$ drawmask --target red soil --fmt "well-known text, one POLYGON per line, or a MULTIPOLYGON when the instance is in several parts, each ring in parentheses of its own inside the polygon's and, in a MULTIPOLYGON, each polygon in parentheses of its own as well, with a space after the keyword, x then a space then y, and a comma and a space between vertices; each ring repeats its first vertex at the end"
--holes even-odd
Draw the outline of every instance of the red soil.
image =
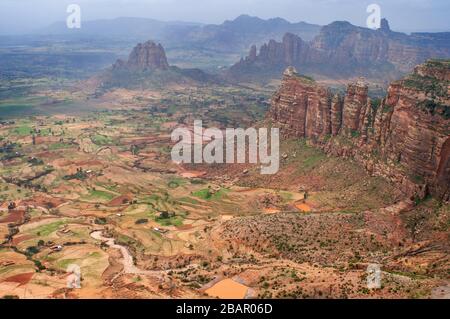
POLYGON ((128 195, 122 195, 118 197, 115 198, 108 203, 108 206, 112 207, 115 206, 119 206, 123 205, 125 200, 127 200, 129 203, 133 198, 132 196, 127 194, 128 195))
POLYGON ((47 152, 43 152, 36 154, 36 157, 41 158, 46 158, 53 157, 54 155, 54 153, 46 151, 47 152))
POLYGON ((29 200, 25 201, 23 201, 23 205, 41 206, 42 207, 49 208, 53 208, 57 207, 65 202, 65 200, 60 198, 44 196, 40 195, 41 196, 36 196, 29 200))
POLYGON ((103 163, 101 161, 97 160, 86 160, 84 161, 79 161, 75 163, 75 165, 80 166, 103 166, 103 163))
POLYGON ((24 285, 30 282, 33 277, 35 273, 34 272, 32 273, 26 273, 12 276, 7 278, 2 281, 5 282, 10 282, 19 283, 20 285, 24 285))
POLYGON ((4 218, 0 219, 0 223, 18 223, 23 222, 25 211, 23 210, 10 210, 4 218))
POLYGON ((189 230, 193 228, 193 226, 191 225, 182 225, 180 226, 176 226, 177 230, 189 230))
POLYGON ((161 139, 160 137, 150 136, 146 137, 142 137, 130 138, 125 138, 121 139, 121 144, 125 145, 136 144, 145 144, 154 143, 160 141, 161 139))
POLYGON ((33 238, 33 236, 29 235, 22 235, 24 236, 14 237, 12 241, 12 245, 16 246, 20 243, 22 242, 33 238))

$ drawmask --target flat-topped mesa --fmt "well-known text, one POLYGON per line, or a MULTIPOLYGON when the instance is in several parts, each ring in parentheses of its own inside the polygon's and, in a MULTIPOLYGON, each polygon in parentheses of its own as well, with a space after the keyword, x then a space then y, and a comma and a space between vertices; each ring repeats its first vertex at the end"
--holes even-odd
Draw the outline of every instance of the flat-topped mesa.
POLYGON ((387 96, 381 102, 371 101, 368 97, 368 88, 364 80, 349 84, 344 99, 337 95, 331 96, 327 88, 322 87, 309 78, 299 75, 294 68, 289 68, 285 71, 281 86, 272 99, 272 106, 267 115, 274 127, 279 127, 283 137, 293 138, 298 137, 307 138, 327 152, 339 156, 351 156, 362 163, 371 174, 384 176, 397 184, 405 194, 422 197, 429 193, 443 199, 450 199, 450 100, 448 92, 450 85, 450 60, 441 61, 433 60, 415 68, 415 72, 401 80, 392 83, 389 87, 387 96))
POLYGON ((167 70, 169 67, 165 51, 161 44, 157 44, 152 41, 148 41, 142 44, 140 43, 134 48, 129 56, 128 61, 119 60, 113 65, 113 69, 121 69, 126 68, 126 69, 143 71, 160 70, 167 70))

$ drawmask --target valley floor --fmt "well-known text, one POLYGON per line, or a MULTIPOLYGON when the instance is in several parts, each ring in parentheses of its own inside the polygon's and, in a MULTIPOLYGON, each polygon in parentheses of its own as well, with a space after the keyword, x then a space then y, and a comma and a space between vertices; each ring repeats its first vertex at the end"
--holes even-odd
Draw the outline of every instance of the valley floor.
POLYGON ((418 203, 409 202, 395 187, 379 177, 370 177, 358 163, 328 156, 301 140, 290 140, 282 144, 282 164, 278 174, 268 177, 259 174, 259 167, 251 165, 181 166, 170 161, 170 132, 177 126, 184 125, 197 115, 212 125, 240 123, 244 127, 262 115, 267 92, 258 93, 248 88, 199 89, 194 93, 181 89, 167 96, 156 92, 138 93, 124 90, 111 92, 99 99, 82 100, 76 95, 75 102, 96 105, 97 111, 79 115, 50 114, 10 119, 0 126, 0 239, 0 297, 39 298, 406 298, 449 297, 449 244, 450 206, 430 198, 418 203), (367 266, 379 263, 382 271, 382 287, 371 290, 367 288, 367 266), (67 288, 75 266, 81 269, 81 289, 67 288), (238 106, 249 105, 244 115, 238 106))

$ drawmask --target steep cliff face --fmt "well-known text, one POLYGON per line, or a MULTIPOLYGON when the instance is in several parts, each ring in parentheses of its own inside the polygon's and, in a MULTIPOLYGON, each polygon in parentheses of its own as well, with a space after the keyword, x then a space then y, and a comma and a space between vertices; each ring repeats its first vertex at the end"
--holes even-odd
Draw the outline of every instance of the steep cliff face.
POLYGON ((309 44, 296 35, 287 32, 283 37, 282 42, 271 40, 261 46, 258 53, 256 46, 252 46, 248 56, 237 63, 230 68, 226 76, 234 80, 245 81, 263 81, 278 76, 288 66, 302 67, 303 69, 313 61, 320 61, 321 54, 316 50, 312 50, 309 44))
POLYGON ((382 124, 378 130, 379 134, 372 142, 376 143, 380 142, 382 154, 396 164, 404 167, 413 181, 429 185, 431 191, 449 196, 450 178, 450 172, 448 148, 450 141, 450 104, 449 91, 450 61, 445 62, 429 62, 416 68, 413 74, 400 81, 393 83, 388 92, 388 96, 382 101, 380 113, 386 112, 384 122, 381 114, 378 122, 382 124))
POLYGON ((248 78, 250 73, 258 76, 268 77, 279 74, 288 66, 292 65, 302 70, 302 72, 333 77, 354 76, 364 76, 369 78, 380 79, 398 78, 398 75, 407 73, 412 71, 415 65, 422 63, 430 58, 450 56, 450 33, 432 34, 417 34, 409 35, 391 31, 387 20, 382 19, 381 29, 373 30, 356 26, 344 21, 337 21, 323 27, 318 35, 310 42, 303 41, 298 35, 288 33, 284 36, 282 42, 271 41, 261 46, 258 54, 256 47, 252 47, 249 56, 230 68, 229 75, 235 78, 248 78))
POLYGON ((353 84, 349 84, 347 88, 347 94, 345 95, 344 104, 345 108, 343 114, 342 128, 348 132, 353 132, 362 129, 364 118, 366 112, 368 101, 368 86, 364 82, 360 81, 353 84))
POLYGON ((387 96, 379 102, 369 100, 367 85, 361 81, 349 84, 344 99, 338 95, 332 96, 327 89, 318 85, 310 79, 300 76, 291 68, 285 72, 281 88, 273 95, 272 106, 266 117, 276 126, 280 127, 283 137, 304 137, 310 139, 312 143, 335 155, 354 158, 361 162, 372 174, 384 176, 398 184, 405 193, 411 196, 423 196, 429 193, 446 199, 450 198, 450 106, 449 91, 450 61, 430 61, 415 68, 414 73, 390 85, 387 96))
POLYGON ((287 137, 305 137, 314 139, 331 133, 331 114, 329 111, 331 101, 329 92, 326 88, 319 86, 311 79, 298 75, 294 68, 288 68, 284 74, 283 84, 280 89, 273 97, 272 104, 277 107, 272 107, 269 111, 268 116, 278 123, 282 130, 282 134, 287 137))

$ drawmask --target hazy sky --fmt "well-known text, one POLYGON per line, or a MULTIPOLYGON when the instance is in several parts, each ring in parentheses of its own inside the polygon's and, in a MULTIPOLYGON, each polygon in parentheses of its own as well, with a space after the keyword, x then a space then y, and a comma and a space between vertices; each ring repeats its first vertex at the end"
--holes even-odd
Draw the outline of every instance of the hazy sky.
POLYGON ((0 0, 0 34, 26 32, 44 27, 58 21, 65 21, 67 16, 66 9, 69 4, 75 3, 81 6, 83 20, 92 20, 102 18, 112 18, 126 16, 145 17, 163 20, 176 20, 209 23, 219 23, 245 13, 263 18, 281 17, 293 22, 302 21, 320 24, 327 24, 336 20, 346 20, 358 25, 364 25, 368 15, 365 10, 369 4, 375 3, 381 6, 382 16, 388 18, 392 29, 407 32, 420 30, 427 31, 450 31, 450 0, 300 0, 0 0))

